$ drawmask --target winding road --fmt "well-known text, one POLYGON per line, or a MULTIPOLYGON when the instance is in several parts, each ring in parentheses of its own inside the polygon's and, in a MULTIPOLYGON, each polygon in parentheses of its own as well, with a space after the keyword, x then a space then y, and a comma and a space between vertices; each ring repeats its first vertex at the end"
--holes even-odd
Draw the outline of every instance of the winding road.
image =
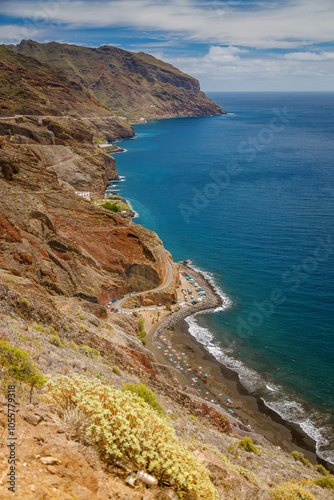
MULTIPOLYGON (((147 290, 140 292, 135 293, 132 297, 136 297, 144 294, 153 293, 159 291, 165 290, 172 284, 173 278, 173 266, 170 260, 167 258, 167 269, 165 278, 163 283, 159 286, 153 289, 147 290)), ((122 304, 131 296, 128 294, 121 299, 113 303, 113 307, 116 309, 123 309, 122 312, 134 312, 134 309, 126 309, 122 308, 122 304)), ((137 309, 138 311, 143 310, 147 310, 156 309, 156 306, 149 307, 141 307, 137 309)))

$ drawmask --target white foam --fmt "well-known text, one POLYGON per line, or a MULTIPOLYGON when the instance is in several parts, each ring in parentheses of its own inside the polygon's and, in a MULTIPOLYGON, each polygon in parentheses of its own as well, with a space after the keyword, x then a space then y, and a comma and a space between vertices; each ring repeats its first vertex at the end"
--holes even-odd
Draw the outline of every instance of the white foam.
POLYGON ((304 407, 302 403, 298 401, 294 394, 290 397, 286 394, 283 387, 270 381, 270 386, 267 382, 259 373, 248 367, 241 361, 234 357, 232 349, 224 348, 214 337, 208 328, 202 327, 197 323, 196 314, 185 319, 189 326, 189 333, 200 343, 220 362, 225 366, 238 374, 241 383, 249 392, 260 396, 267 407, 274 411, 288 422, 298 424, 304 432, 316 442, 317 455, 331 463, 334 464, 334 436, 330 437, 330 434, 334 431, 326 423, 330 417, 316 412, 304 407))
POLYGON ((133 211, 135 215, 134 214, 133 218, 139 218, 140 216, 138 212, 134 210, 134 209, 130 201, 128 200, 126 200, 128 205, 129 205, 131 210, 133 211))
POLYGON ((207 271, 204 271, 198 267, 194 265, 192 261, 190 259, 186 261, 187 265, 195 271, 203 275, 205 278, 210 284, 214 290, 221 298, 223 302, 223 304, 215 309, 214 312, 223 311, 224 311, 232 307, 233 303, 232 301, 224 291, 220 288, 215 279, 213 274, 207 271))
POLYGON ((276 389, 275 389, 271 387, 267 384, 266 385, 267 389, 273 392, 275 392, 276 389))

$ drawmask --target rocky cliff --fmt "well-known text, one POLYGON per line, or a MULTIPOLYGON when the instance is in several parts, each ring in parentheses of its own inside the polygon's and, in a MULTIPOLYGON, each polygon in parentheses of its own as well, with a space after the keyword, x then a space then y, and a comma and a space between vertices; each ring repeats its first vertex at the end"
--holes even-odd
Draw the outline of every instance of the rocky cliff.
POLYGON ((159 60, 148 54, 129 52, 118 48, 107 46, 96 48, 89 48, 53 42, 41 44, 30 40, 24 40, 16 46, 10 46, 12 50, 20 54, 32 56, 43 62, 47 62, 62 70, 70 80, 77 82, 90 92, 91 96, 113 112, 133 118, 143 117, 148 118, 158 117, 199 116, 222 114, 221 108, 207 97, 200 89, 199 82, 194 78, 182 72, 171 65, 159 60))
POLYGON ((150 231, 118 215, 77 197, 69 185, 88 188, 95 185, 94 189, 103 188, 114 167, 113 159, 93 147, 79 147, 75 155, 73 147, 26 144, 14 144, 4 137, 0 141, 1 172, 0 177, 0 246, 1 268, 20 276, 28 277, 54 294, 87 297, 92 301, 104 303, 126 291, 154 288, 163 282, 166 271, 166 260, 169 255, 156 235, 150 231), (95 161, 95 170, 91 166, 95 161), (61 183, 57 174, 62 178, 61 183))

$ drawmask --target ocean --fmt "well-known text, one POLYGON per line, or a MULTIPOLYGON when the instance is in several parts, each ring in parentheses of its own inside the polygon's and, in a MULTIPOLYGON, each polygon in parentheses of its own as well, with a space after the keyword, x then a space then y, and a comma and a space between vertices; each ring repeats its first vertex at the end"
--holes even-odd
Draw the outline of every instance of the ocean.
POLYGON ((228 113, 221 116, 159 120, 135 126, 136 137, 120 142, 127 152, 117 155, 117 168, 124 182, 119 182, 112 188, 130 201, 137 214, 135 221, 157 232, 176 261, 189 259, 193 266, 208 274, 225 297, 227 306, 211 314, 202 314, 188 319, 191 333, 219 360, 239 373, 241 383, 289 422, 298 423, 317 443, 318 455, 334 464, 334 312, 334 93, 213 93, 208 95, 228 113))

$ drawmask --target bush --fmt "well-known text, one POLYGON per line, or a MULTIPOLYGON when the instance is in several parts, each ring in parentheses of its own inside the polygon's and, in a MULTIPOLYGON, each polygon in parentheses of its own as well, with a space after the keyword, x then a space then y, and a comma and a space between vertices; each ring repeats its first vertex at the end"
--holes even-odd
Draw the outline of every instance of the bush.
POLYGON ((101 207, 105 209, 109 210, 116 213, 117 212, 119 212, 119 209, 117 205, 109 203, 110 202, 106 202, 106 203, 101 204, 101 207))
POLYGON ((194 491, 201 499, 212 500, 216 499, 216 492, 203 465, 188 451, 179 443, 174 429, 138 396, 127 391, 119 391, 98 381, 73 373, 71 377, 59 375, 54 379, 48 382, 45 400, 49 403, 56 403, 64 408, 73 405, 85 412, 92 422, 88 429, 88 433, 104 454, 108 455, 110 459, 119 459, 124 456, 134 464, 136 468, 145 470, 154 475, 160 483, 166 480, 173 481, 178 492, 187 491, 194 491))
POLYGON ((29 308, 30 304, 27 298, 23 297, 25 298, 21 298, 20 302, 23 307, 27 309, 29 308))
POLYGON ((312 464, 304 457, 303 453, 295 451, 294 451, 292 452, 291 453, 292 457, 297 461, 299 461, 305 465, 307 467, 311 469, 312 468, 312 464))
POLYGON ((124 391, 128 391, 138 396, 148 404, 155 410, 161 413, 164 413, 164 408, 162 404, 157 401, 155 393, 150 390, 143 384, 128 383, 123 385, 121 389, 124 391))
POLYGON ((276 500, 316 500, 316 497, 308 490, 296 484, 290 483, 282 483, 273 491, 269 491, 269 495, 276 500))
POLYGON ((68 345, 69 345, 69 347, 76 351, 80 350, 79 349, 76 343, 75 345, 75 342, 71 341, 70 341, 68 345))
POLYGON ((328 470, 326 470, 324 466, 320 464, 315 467, 315 468, 317 471, 318 472, 324 476, 326 476, 330 474, 328 470))
POLYGON ((64 346, 64 345, 61 341, 57 334, 56 335, 52 335, 49 340, 51 344, 55 345, 57 347, 63 348, 64 346))
POLYGON ((39 387, 45 384, 46 380, 43 376, 39 369, 29 358, 29 353, 12 346, 7 341, 0 341, 0 361, 1 371, 6 373, 10 377, 21 382, 25 383, 31 387, 30 394, 30 401, 31 403, 32 394, 34 387, 39 387))
POLYGON ((144 329, 144 320, 143 318, 139 318, 138 323, 138 330, 137 337, 145 346, 146 342, 144 339, 146 335, 146 333, 144 329))
POLYGON ((255 447, 251 438, 244 438, 240 440, 238 444, 238 447, 245 450, 246 451, 256 453, 254 454, 259 454, 259 452, 258 448, 255 447))
POLYGON ((334 489, 334 477, 332 476, 329 476, 325 477, 315 480, 314 483, 315 484, 323 488, 332 489, 334 489))
POLYGON ((114 366, 111 367, 112 372, 118 375, 122 374, 121 373, 120 369, 118 367, 114 366))
POLYGON ((91 444, 89 437, 87 435, 87 430, 91 422, 87 415, 79 408, 74 406, 75 407, 69 407, 62 413, 61 418, 54 416, 55 421, 68 438, 82 443, 86 445, 91 444))
POLYGON ((91 355, 91 356, 95 355, 98 356, 100 355, 98 351, 97 350, 86 345, 81 345, 80 348, 84 350, 87 355, 91 355))

